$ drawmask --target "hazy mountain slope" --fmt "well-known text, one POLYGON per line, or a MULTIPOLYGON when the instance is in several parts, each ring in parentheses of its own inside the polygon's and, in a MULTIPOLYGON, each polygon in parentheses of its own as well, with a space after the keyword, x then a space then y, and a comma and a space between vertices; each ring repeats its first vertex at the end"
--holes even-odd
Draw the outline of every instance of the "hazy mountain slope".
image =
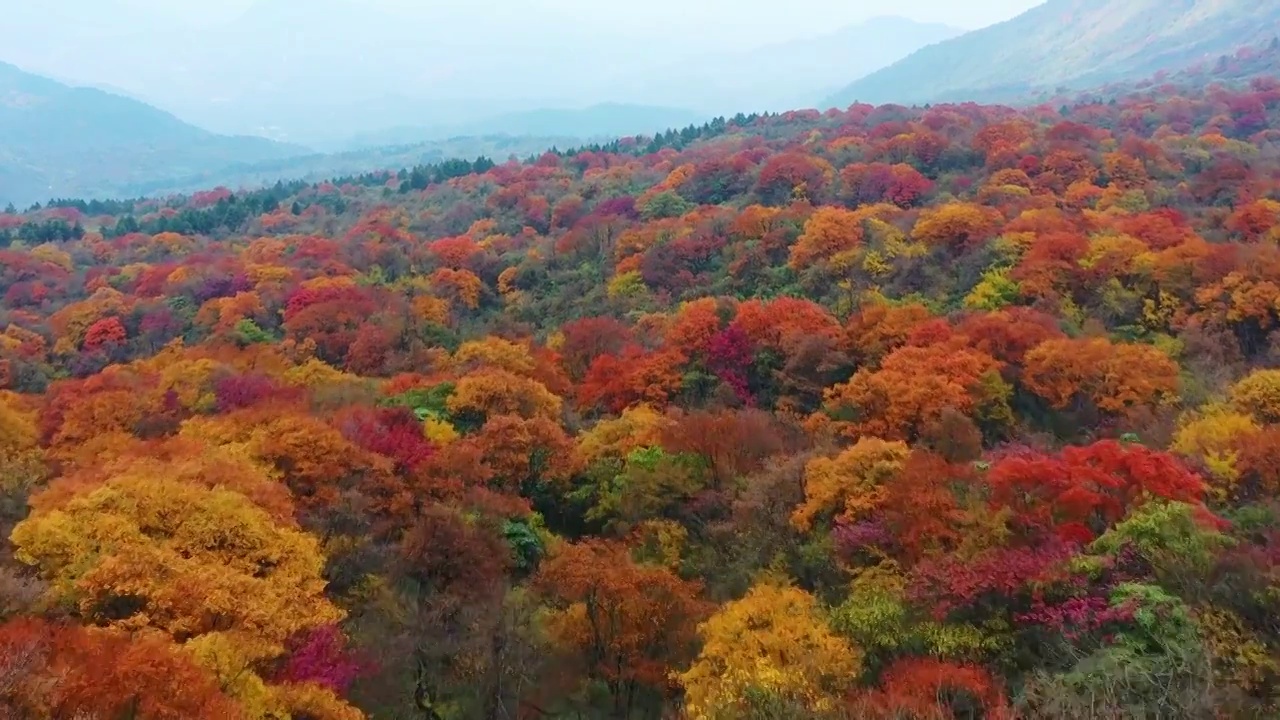
POLYGON ((826 100, 823 106, 845 106, 856 101, 875 103, 904 103, 977 99, 989 100, 1039 87, 1078 86, 1128 78, 1185 65, 1207 55, 1218 55, 1240 46, 1260 42, 1280 32, 1280 2, 1252 0, 1051 0, 1009 21, 921 49, 893 65, 862 78, 826 100))
POLYGON ((146 104, 95 89, 70 87, 23 71, 11 65, 0 63, 0 202, 26 203, 58 196, 103 194, 134 183, 175 175, 186 175, 237 162, 253 162, 299 154, 306 149, 257 138, 219 136, 200 129, 146 104))

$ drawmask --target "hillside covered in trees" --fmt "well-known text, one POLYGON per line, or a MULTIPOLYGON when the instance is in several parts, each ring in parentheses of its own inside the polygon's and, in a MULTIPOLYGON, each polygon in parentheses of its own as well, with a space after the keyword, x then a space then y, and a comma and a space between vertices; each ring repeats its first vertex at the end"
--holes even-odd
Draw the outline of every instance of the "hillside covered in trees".
POLYGON ((482 159, 234 194, 225 190, 140 202, 66 202, 0 216, 0 606, 0 704, 12 717, 314 720, 519 718, 870 719, 1276 718, 1280 702, 1280 131, 1280 80, 1257 79, 1246 87, 1155 85, 1118 99, 1015 109, 965 104, 749 116, 501 165, 482 159))

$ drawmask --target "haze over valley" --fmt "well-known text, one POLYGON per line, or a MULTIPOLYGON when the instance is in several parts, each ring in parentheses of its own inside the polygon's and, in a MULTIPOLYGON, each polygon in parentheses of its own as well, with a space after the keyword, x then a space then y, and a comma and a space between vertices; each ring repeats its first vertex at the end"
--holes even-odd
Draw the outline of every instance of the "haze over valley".
POLYGON ((193 190, 206 180, 251 185, 269 176, 264 167, 278 167, 281 179, 377 169, 389 156, 417 163, 477 145, 456 139, 506 135, 521 139, 507 147, 528 154, 565 142, 582 143, 684 127, 718 116, 809 107, 847 82, 905 57, 915 50, 1024 9, 1030 0, 1005 0, 959 17, 934 0, 919 0, 902 8, 913 17, 887 16, 827 0, 807 0, 786 13, 763 3, 746 14, 718 1, 694 6, 655 3, 646 17, 569 0, 512 3, 502 12, 456 0, 422 3, 387 0, 238 0, 205 8, 144 0, 61 0, 45 4, 22 3, 6 11, 6 42, 0 61, 8 64, 0 78, 0 200, 22 203, 69 195, 113 196, 193 190), (70 137, 61 118, 69 112, 113 126, 109 135, 70 137), (422 145, 390 154, 381 147, 422 145), (294 164, 269 164, 288 157, 306 158, 294 164), (68 165, 67 152, 85 161, 68 165), (84 86, 102 93, 68 90, 84 86), (38 137, 28 130, 48 126, 38 137))
MULTIPOLYGON (((57 1, 65 31, 33 43, 21 29, 49 22, 42 12, 29 9, 8 23, 17 31, 4 60, 59 79, 121 90, 207 129, 227 134, 258 134, 314 146, 339 146, 346 137, 396 126, 446 127, 512 112, 546 109, 576 109, 607 102, 678 108, 705 116, 795 108, 921 47, 1031 6, 1031 0, 994 3, 995 12, 972 12, 961 26, 926 20, 881 17, 855 4, 807 0, 785 10, 758 2, 745 10, 724 2, 680 4, 665 0, 651 4, 646 12, 624 12, 574 0, 542 0, 505 4, 502 12, 461 0, 421 3, 369 0, 263 0, 231 2, 218 14, 166 10, 158 3, 112 0, 99 4, 57 1)), ((937 2, 924 1, 919 17, 937 16, 937 2)))

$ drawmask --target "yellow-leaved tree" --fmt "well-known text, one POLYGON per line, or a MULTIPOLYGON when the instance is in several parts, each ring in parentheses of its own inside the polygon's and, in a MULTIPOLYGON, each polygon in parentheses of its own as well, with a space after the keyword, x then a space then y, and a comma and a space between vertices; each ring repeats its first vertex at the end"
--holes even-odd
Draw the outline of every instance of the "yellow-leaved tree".
POLYGON ((826 613, 813 596, 796 587, 768 580, 757 583, 742 599, 728 603, 698 628, 705 645, 690 669, 676 676, 685 688, 686 713, 695 720, 726 720, 751 716, 753 704, 762 700, 785 703, 817 713, 833 708, 853 684, 862 666, 862 652, 832 631, 827 622, 826 613))
POLYGON ((165 630, 180 641, 209 632, 237 631, 278 643, 299 630, 339 620, 342 613, 323 597, 322 558, 316 538, 284 526, 239 493, 173 483, 157 477, 128 477, 109 481, 96 490, 70 500, 62 507, 33 516, 16 527, 12 536, 20 561, 38 567, 49 580, 54 598, 73 605, 87 621, 133 629, 152 627, 165 630))
POLYGON ((623 458, 632 451, 640 448, 661 446, 662 435, 675 424, 671 419, 645 404, 639 404, 624 410, 619 417, 602 420, 590 429, 583 432, 577 437, 577 453, 585 465, 603 458, 623 458))
POLYGON ((1233 386, 1230 393, 1231 400, 1238 409, 1253 416, 1263 423, 1280 423, 1280 369, 1264 369, 1256 371, 1243 379, 1233 386))
MULTIPOLYGON (((299 632, 339 621, 344 613, 324 597, 323 557, 316 539, 273 516, 240 493, 171 478, 159 473, 147 475, 143 463, 55 504, 34 501, 38 511, 15 528, 11 536, 17 560, 37 568, 48 583, 49 599, 72 611, 86 623, 129 632, 164 632, 216 674, 224 690, 243 704, 249 717, 287 717, 294 694, 316 704, 315 692, 265 685, 257 670, 284 653, 284 641, 299 632)), ((315 717, 359 718, 359 713, 333 697, 330 712, 315 717)))
POLYGON ((27 412, 22 408, 20 398, 17 394, 6 391, 0 391, 0 453, 14 453, 35 448, 38 436, 34 412, 27 412))
POLYGON ((792 516, 792 524, 802 531, 810 531, 816 519, 823 517, 829 520, 832 515, 851 521, 873 510, 882 502, 885 492, 883 485, 901 466, 911 452, 904 442, 890 442, 872 437, 863 437, 853 446, 833 458, 815 458, 806 464, 804 476, 805 502, 798 506, 792 516))
POLYGON ((482 339, 464 342, 453 355, 452 362, 462 374, 481 367, 495 368, 519 375, 534 377, 536 373, 536 362, 530 353, 527 345, 492 336, 488 336, 482 339))
POLYGON ((562 411, 563 400, 551 392, 541 382, 500 369, 487 369, 465 376, 457 381, 455 390, 446 402, 450 413, 472 413, 487 417, 491 415, 514 415, 527 419, 542 417, 557 420, 562 411))
POLYGON ((1239 479, 1237 463, 1240 448, 1261 432, 1261 428, 1250 415, 1240 413, 1227 406, 1212 405, 1183 420, 1174 436, 1171 448, 1180 454, 1200 460, 1210 472, 1213 488, 1218 495, 1224 498, 1234 489, 1239 479))

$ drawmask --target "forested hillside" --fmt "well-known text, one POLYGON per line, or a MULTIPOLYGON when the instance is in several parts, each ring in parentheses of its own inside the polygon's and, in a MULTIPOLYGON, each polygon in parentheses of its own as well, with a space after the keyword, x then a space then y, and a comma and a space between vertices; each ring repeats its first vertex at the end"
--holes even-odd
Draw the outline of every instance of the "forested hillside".
POLYGON ((32 213, 0 215, 0 525, 0 704, 15 717, 385 719, 555 718, 836 719, 1276 718, 1280 705, 1280 231, 1280 81, 1261 78, 1244 88, 1152 89, 1122 98, 1018 109, 980 105, 890 106, 733 118, 662 135, 543 155, 525 163, 460 162, 233 194, 225 189, 134 203, 61 201, 32 213))

